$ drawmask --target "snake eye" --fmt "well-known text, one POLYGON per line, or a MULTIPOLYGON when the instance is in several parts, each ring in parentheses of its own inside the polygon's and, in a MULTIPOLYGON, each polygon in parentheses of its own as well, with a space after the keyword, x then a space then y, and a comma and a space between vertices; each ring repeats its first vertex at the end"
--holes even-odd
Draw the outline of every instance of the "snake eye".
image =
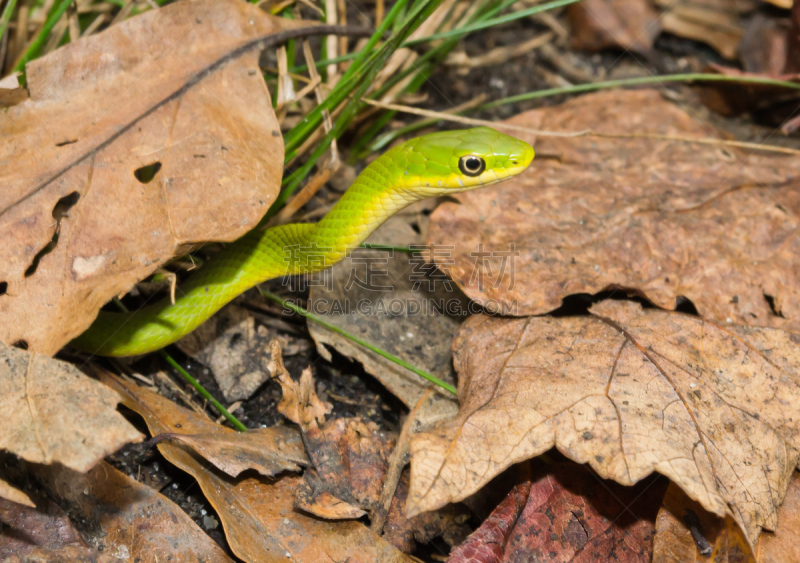
POLYGON ((459 159, 459 168, 462 173, 468 176, 474 177, 480 175, 485 170, 486 164, 483 158, 471 155, 469 156, 464 156, 459 159))

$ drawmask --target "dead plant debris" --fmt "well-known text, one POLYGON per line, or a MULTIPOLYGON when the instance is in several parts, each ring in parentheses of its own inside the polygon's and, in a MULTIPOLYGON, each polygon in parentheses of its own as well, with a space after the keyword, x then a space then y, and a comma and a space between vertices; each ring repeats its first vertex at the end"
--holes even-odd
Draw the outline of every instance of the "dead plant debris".
POLYGON ((707 510, 721 516, 731 515, 753 546, 762 528, 776 529, 778 510, 798 460, 799 419, 790 405, 800 405, 798 335, 774 329, 726 325, 686 315, 649 309, 628 301, 604 301, 592 308, 590 317, 509 319, 475 316, 462 325, 454 341, 454 361, 459 374, 460 415, 412 438, 412 478, 408 513, 414 514, 466 498, 510 465, 556 447, 569 458, 589 465, 601 476, 630 486, 656 471, 668 477, 707 510))

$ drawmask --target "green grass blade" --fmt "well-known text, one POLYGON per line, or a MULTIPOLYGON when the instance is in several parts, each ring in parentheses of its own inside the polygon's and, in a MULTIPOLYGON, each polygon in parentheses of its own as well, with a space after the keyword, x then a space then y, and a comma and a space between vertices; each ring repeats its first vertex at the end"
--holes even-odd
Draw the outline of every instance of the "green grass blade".
POLYGON ((698 73, 679 74, 622 79, 575 85, 564 87, 541 90, 504 98, 484 104, 475 109, 487 109, 506 104, 564 94, 572 94, 613 88, 670 82, 708 81, 723 82, 729 82, 778 86, 793 89, 800 89, 800 83, 784 81, 765 77, 731 76, 718 74, 698 73))
POLYGON ((458 37, 477 31, 503 24, 553 9, 578 2, 581 0, 557 0, 509 14, 449 31, 415 39, 406 42, 402 47, 408 47, 436 40, 458 37))
POLYGON ((31 43, 13 70, 17 72, 24 72, 26 63, 35 58, 39 53, 54 27, 64 14, 73 0, 61 0, 50 13, 43 27, 31 43))
POLYGON ((282 190, 260 224, 263 224, 275 214, 307 176, 320 157, 327 151, 333 139, 339 138, 348 127, 363 104, 361 100, 370 87, 374 78, 389 58, 416 28, 441 4, 443 0, 428 0, 419 3, 408 16, 400 30, 394 34, 354 72, 357 62, 354 62, 325 101, 317 107, 295 129, 300 128, 300 133, 293 135, 294 129, 287 138, 291 137, 295 140, 285 143, 287 154, 291 154, 299 145, 293 144, 300 142, 306 130, 309 136, 315 128, 309 128, 315 114, 321 118, 322 108, 332 109, 349 96, 348 100, 332 129, 327 133, 304 164, 282 182, 282 190), (349 71, 353 72, 348 79, 349 71))
MULTIPOLYGON (((465 115, 475 111, 497 107, 507 104, 559 95, 575 94, 605 89, 671 82, 709 81, 759 84, 777 86, 792 89, 800 89, 800 83, 791 82, 761 77, 747 77, 700 73, 667 75, 614 80, 547 89, 503 98, 460 112, 454 115, 465 115)), ((425 127, 438 123, 442 119, 426 118, 419 121, 388 132, 372 143, 368 149, 373 152, 381 150, 395 140, 425 127)))
POLYGON ((236 430, 243 432, 247 431, 246 427, 218 401, 194 378, 173 358, 165 350, 159 350, 159 354, 188 382, 207 400, 211 403, 218 412, 223 416, 234 426, 236 430))
MULTIPOLYGON (((188 382, 207 400, 214 406, 219 413, 223 416, 239 431, 243 432, 247 430, 245 426, 217 400, 171 356, 164 350, 159 350, 158 353, 188 382)), ((129 312, 128 308, 116 297, 113 301, 116 306, 124 312, 129 312)))
POLYGON ((379 355, 407 369, 453 394, 456 395, 457 391, 455 387, 431 374, 412 365, 404 360, 361 339, 336 326, 331 324, 314 314, 298 306, 288 302, 273 293, 264 290, 259 287, 259 290, 263 296, 279 303, 285 308, 308 318, 332 331, 345 337, 379 355))
POLYGON ((16 5, 17 0, 8 0, 3 10, 2 15, 0 15, 0 39, 1 41, 6 30, 14 9, 16 5))

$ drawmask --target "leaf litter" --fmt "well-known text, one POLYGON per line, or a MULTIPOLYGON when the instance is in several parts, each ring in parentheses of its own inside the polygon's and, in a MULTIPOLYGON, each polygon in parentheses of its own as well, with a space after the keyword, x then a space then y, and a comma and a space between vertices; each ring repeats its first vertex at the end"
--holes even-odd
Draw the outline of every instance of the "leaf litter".
POLYGON ((784 500, 779 510, 778 525, 774 532, 765 532, 760 536, 754 550, 749 546, 747 540, 732 518, 719 519, 706 511, 697 503, 691 500, 674 484, 669 487, 656 522, 656 535, 654 540, 653 563, 689 563, 705 561, 735 561, 741 563, 791 563, 800 560, 800 547, 797 542, 797 535, 800 530, 800 474, 794 472, 784 500))
MULTIPOLYGON (((450 343, 452 335, 468 309, 469 301, 444 274, 434 268, 425 243, 429 213, 436 203, 426 200, 415 204, 391 217, 367 240, 371 244, 389 246, 408 245, 418 251, 413 253, 382 249, 358 249, 334 267, 310 287, 308 307, 326 321, 374 345, 451 384, 455 382, 451 361, 450 343)), ((432 385, 420 376, 339 334, 315 322, 308 322, 308 328, 320 354, 330 361, 331 355, 326 346, 331 346, 341 353, 362 363, 366 371, 375 377, 408 407, 412 408, 432 385)), ((431 423, 455 414, 457 406, 450 394, 437 388, 436 399, 426 406, 422 418, 431 423)))
POLYGON ((286 471, 299 471, 301 467, 309 464, 301 438, 295 430, 287 427, 278 426, 252 429, 246 432, 214 432, 194 435, 173 433, 162 434, 153 439, 158 441, 169 440, 185 444, 230 476, 235 478, 248 469, 253 469, 265 476, 271 476, 286 471))
MULTIPOLYGON (((370 562, 411 562, 409 558, 357 521, 327 522, 307 515, 294 509, 295 495, 303 481, 301 477, 285 472, 273 479, 245 474, 236 480, 210 466, 185 446, 171 441, 158 443, 159 452, 170 462, 194 477, 221 519, 230 548, 239 558, 250 562, 295 560, 340 561, 356 552, 370 562)), ((235 432, 217 425, 203 416, 178 406, 157 394, 105 374, 103 380, 122 395, 127 406, 141 415, 154 435, 179 432, 193 435, 212 433, 226 434, 235 432)), ((301 419, 316 424, 315 416, 304 414, 301 419)))
POLYGON ((576 462, 589 464, 600 476, 630 486, 655 471, 667 476, 707 510, 719 516, 731 515, 753 545, 763 527, 775 530, 778 510, 798 459, 800 380, 797 335, 776 329, 728 325, 677 313, 644 308, 631 301, 604 301, 592 307, 590 317, 533 317, 517 319, 474 316, 461 326, 454 341, 454 361, 459 374, 459 416, 411 439, 412 479, 407 512, 414 514, 465 498, 512 464, 540 454, 554 447, 576 462))
MULTIPOLYGON (((229 436, 218 436, 216 431, 187 435, 171 433, 166 433, 159 435, 166 440, 170 440, 170 443, 162 444, 163 450, 168 451, 175 452, 176 450, 185 452, 189 450, 175 445, 180 443, 186 446, 191 446, 192 451, 198 453, 214 463, 218 468, 232 476, 238 475, 242 471, 249 468, 254 468, 266 475, 271 475, 281 471, 291 471, 298 470, 304 462, 301 447, 292 460, 286 460, 286 465, 274 464, 270 466, 266 461, 260 467, 257 462, 246 456, 242 459, 236 459, 239 447, 239 441, 238 436, 242 436, 244 446, 247 451, 257 457, 259 452, 259 445, 263 438, 255 436, 259 432, 248 433, 244 435, 233 434, 229 436)), ((312 471, 307 471, 304 477, 304 481, 299 481, 297 478, 286 475, 282 476, 275 482, 246 478, 239 483, 245 485, 240 490, 245 498, 246 502, 252 502, 252 506, 257 506, 259 502, 265 500, 258 495, 264 492, 260 485, 269 484, 271 488, 266 489, 267 493, 276 493, 276 498, 280 498, 280 502, 276 506, 268 507, 260 506, 258 509, 259 513, 266 518, 273 518, 277 511, 282 511, 281 514, 291 514, 290 506, 286 500, 293 496, 288 492, 298 489, 302 489, 308 485, 308 481, 309 476, 313 475, 312 471)), ((316 430, 322 433, 331 428, 329 424, 324 425, 321 431, 315 427, 317 423, 323 424, 322 420, 326 412, 324 405, 319 413, 311 416, 307 416, 303 414, 303 405, 314 405, 315 395, 313 391, 313 382, 309 371, 303 378, 299 386, 295 385, 293 398, 290 399, 291 407, 284 404, 283 411, 291 417, 294 412, 294 418, 307 430, 306 437, 308 438, 308 430, 316 430)), ((351 492, 355 490, 357 492, 357 487, 353 489, 353 483, 351 478, 348 483, 349 476, 342 480, 343 475, 340 474, 340 470, 346 472, 346 467, 343 468, 342 463, 334 463, 324 470, 329 471, 329 476, 336 480, 340 490, 351 492)), ((216 481, 210 477, 204 475, 205 485, 209 487, 209 484, 216 485, 221 482, 231 483, 230 479, 225 481, 226 477, 221 475, 215 475, 214 470, 210 470, 209 474, 217 477, 216 481)), ((334 447, 337 453, 347 456, 353 452, 352 440, 347 439, 345 446, 338 445, 329 447, 334 447)), ((294 447, 300 445, 299 436, 296 432, 282 427, 281 431, 286 430, 292 438, 294 447)), ((337 423, 340 427, 343 423, 347 428, 347 433, 352 429, 353 423, 364 425, 359 421, 350 421, 348 422, 337 423)), ((326 459, 313 463, 317 469, 324 468, 326 464, 330 463, 330 459, 326 459)), ((303 552, 302 556, 307 557, 313 553, 318 554, 307 542, 304 546, 309 550, 303 552)), ((316 442, 309 440, 310 442, 324 450, 326 446, 325 440, 321 438, 316 442)), ((363 437, 370 433, 370 428, 355 431, 355 435, 363 437)), ((134 387, 127 385, 128 395, 129 397, 137 395, 138 391, 134 392, 134 387)), ((184 463, 184 468, 191 465, 186 459, 175 453, 177 459, 181 459, 184 463)), ((369 506, 372 501, 364 502, 363 499, 358 499, 360 502, 355 503, 364 506, 369 506)), ((269 452, 275 450, 275 444, 273 440, 267 448, 269 452)), ((221 504, 223 497, 219 492, 215 498, 217 503, 221 504)), ((151 418, 147 420, 149 423, 159 418, 151 413, 151 418)), ((374 488, 375 483, 362 483, 363 485, 374 488)), ((374 491, 370 488, 370 494, 366 497, 374 498, 374 491)), ((573 467, 565 471, 567 473, 579 470, 573 467)), ((323 489, 327 489, 331 482, 323 483, 323 489)), ((392 557, 393 552, 386 550, 387 557, 392 557)), ((282 380, 282 384, 287 383, 284 389, 289 390, 288 382, 282 380)), ((241 545, 245 542, 240 540, 238 544, 241 549, 246 549, 241 545)), ((178 423, 174 425, 182 429, 184 423, 178 423)), ((258 377, 263 379, 264 375, 262 369, 258 377)), ((585 500, 580 497, 574 502, 581 502, 585 500)), ((197 457, 190 453, 190 457, 197 461, 197 457)), ((152 398, 139 402, 148 403, 152 398)), ((61 226, 56 226, 56 232, 59 232, 61 226)), ((250 387, 257 387, 257 384, 249 384, 250 387)), ((131 398, 130 405, 134 404, 135 401, 131 398)), ((159 425, 153 422, 151 428, 159 425)), ((167 416, 165 418, 171 421, 174 419, 167 416)), ((162 405, 163 409, 168 409, 166 405, 162 405)), ((340 492, 338 496, 347 496, 340 492)), ((608 549, 606 545, 604 553, 607 553, 608 549)), ((330 555, 330 552, 326 549, 326 555, 330 555)), ((359 450, 358 454, 365 453, 365 452, 359 450)), ((337 432, 341 432, 341 428, 337 428, 337 432)), ((393 502, 393 510, 397 508, 393 502)), ((286 518, 282 521, 286 525, 286 518)), ((242 536, 246 538, 247 532, 242 536)), ((562 160, 562 162, 568 162, 568 160, 562 160)), ((265 436, 271 433, 265 432, 265 436)), ((327 490, 322 494, 328 494, 327 490)), ((273 521, 277 524, 277 518, 273 521)), ((168 425, 164 424, 165 430, 168 425)), ((244 375, 248 376, 251 374, 247 373, 244 375)), ((338 527, 337 531, 343 529, 338 527)), ((337 487, 332 487, 331 490, 335 489, 337 487)), ((773 314, 774 312, 774 302, 773 304, 773 314)), ((142 415, 147 418, 147 414, 142 415)), ((598 460, 599 464, 603 460, 598 460)), ((229 494, 230 489, 226 490, 229 494)), ((584 434, 583 438, 587 439, 584 434)), ((546 157, 548 153, 544 153, 546 157)), ((358 534, 353 534, 354 537, 358 534)))
POLYGON ((124 293, 171 258, 184 254, 191 245, 209 241, 233 241, 256 225, 278 193, 282 172, 283 140, 258 65, 257 48, 235 57, 237 50, 262 38, 266 46, 274 35, 303 24, 270 16, 255 6, 231 0, 175 3, 143 14, 68 45, 27 65, 27 77, 31 98, 8 109, 0 128, 3 138, 0 175, 7 180, 0 205, 0 230, 7 242, 0 251, 0 279, 6 291, 0 298, 0 311, 5 321, 0 329, 0 339, 8 344, 23 341, 33 350, 51 355, 89 326, 98 311, 110 298, 124 293))
POLYGON ((454 246, 451 264, 439 263, 471 299, 496 311, 517 316, 546 313, 559 307, 567 295, 598 292, 615 287, 633 288, 660 307, 671 310, 679 297, 689 298, 703 318, 800 330, 800 269, 795 258, 800 252, 797 217, 800 207, 800 161, 795 158, 747 153, 731 148, 654 139, 613 138, 614 134, 658 134, 701 137, 722 135, 652 90, 610 91, 583 96, 556 107, 524 112, 508 122, 517 125, 539 124, 549 131, 593 130, 611 134, 612 138, 524 138, 533 143, 538 155, 527 171, 495 188, 457 194, 458 203, 444 203, 432 213, 429 241, 454 246))
POLYGON ((666 487, 666 479, 647 479, 632 487, 624 487, 612 482, 604 482, 584 467, 565 463, 532 463, 524 469, 528 474, 527 479, 515 485, 493 512, 469 538, 455 549, 448 560, 452 563, 465 563, 469 562, 494 563, 534 560, 545 560, 563 563, 590 563, 607 560, 623 563, 650 563, 657 509, 666 487))
POLYGON ((57 465, 47 466, 22 463, 10 471, 34 477, 38 492, 37 509, 21 509, 15 506, 7 506, 5 511, 0 510, 0 521, 9 528, 0 538, 0 554, 4 545, 21 557, 21 561, 65 562, 72 561, 102 562, 121 561, 138 561, 142 563, 155 563, 176 559, 190 563, 229 563, 231 559, 180 507, 156 491, 119 471, 104 461, 84 475, 57 465), (47 498, 53 499, 58 505, 51 503, 47 498))
MULTIPOLYGON (((76 471, 86 472, 104 457, 127 443, 140 440, 143 436, 115 409, 121 398, 111 389, 88 377, 72 364, 0 344, 0 386, 3 390, 0 400, 0 407, 4 420, 0 427, 0 448, 28 461, 44 464, 59 463, 76 471)), ((8 490, 9 485, 0 483, 0 496, 14 500, 14 492, 8 490)))

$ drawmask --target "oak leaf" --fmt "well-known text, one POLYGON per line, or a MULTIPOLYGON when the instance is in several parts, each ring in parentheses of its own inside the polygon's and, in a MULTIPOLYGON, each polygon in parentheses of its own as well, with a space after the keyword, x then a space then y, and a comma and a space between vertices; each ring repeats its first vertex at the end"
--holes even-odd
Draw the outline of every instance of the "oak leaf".
MULTIPOLYGON (((796 218, 800 212, 800 162, 798 158, 659 139, 625 138, 535 138, 519 135, 534 144, 538 155, 527 171, 490 190, 476 190, 456 195, 459 203, 443 203, 432 215, 428 241, 456 247, 448 261, 438 261, 471 299, 508 314, 523 316, 548 312, 560 306, 565 296, 581 293, 595 293, 617 285, 638 290, 663 309, 672 309, 680 296, 692 300, 702 317, 800 330, 800 241, 796 218)), ((652 91, 613 91, 583 96, 557 107, 523 113, 510 120, 512 124, 536 127, 554 132, 592 130, 612 135, 671 135, 706 138, 720 134, 652 91)))
POLYGON ((5 180, 0 200, 0 229, 4 242, 0 251, 0 314, 3 318, 0 339, 8 344, 24 340, 30 349, 51 355, 86 328, 109 298, 125 292, 163 263, 199 242, 236 240, 259 221, 279 191, 283 157, 282 138, 258 64, 257 42, 268 44, 276 32, 303 25, 269 15, 253 5, 232 0, 195 0, 175 3, 131 18, 102 32, 71 43, 26 66, 31 98, 8 109, 0 126, 0 176, 5 180), (237 50, 249 44, 255 47, 243 54, 237 50))
POLYGON ((725 325, 682 314, 649 309, 632 302, 604 301, 592 308, 592 317, 535 317, 515 319, 474 316, 463 325, 454 341, 454 361, 459 374, 459 416, 413 438, 412 445, 412 484, 407 511, 413 514, 466 498, 508 466, 556 447, 576 462, 587 463, 601 476, 630 486, 655 471, 668 477, 709 511, 721 516, 731 515, 753 545, 762 527, 775 529, 778 510, 797 461, 800 444, 800 353, 797 346, 800 336, 775 329, 725 325))

